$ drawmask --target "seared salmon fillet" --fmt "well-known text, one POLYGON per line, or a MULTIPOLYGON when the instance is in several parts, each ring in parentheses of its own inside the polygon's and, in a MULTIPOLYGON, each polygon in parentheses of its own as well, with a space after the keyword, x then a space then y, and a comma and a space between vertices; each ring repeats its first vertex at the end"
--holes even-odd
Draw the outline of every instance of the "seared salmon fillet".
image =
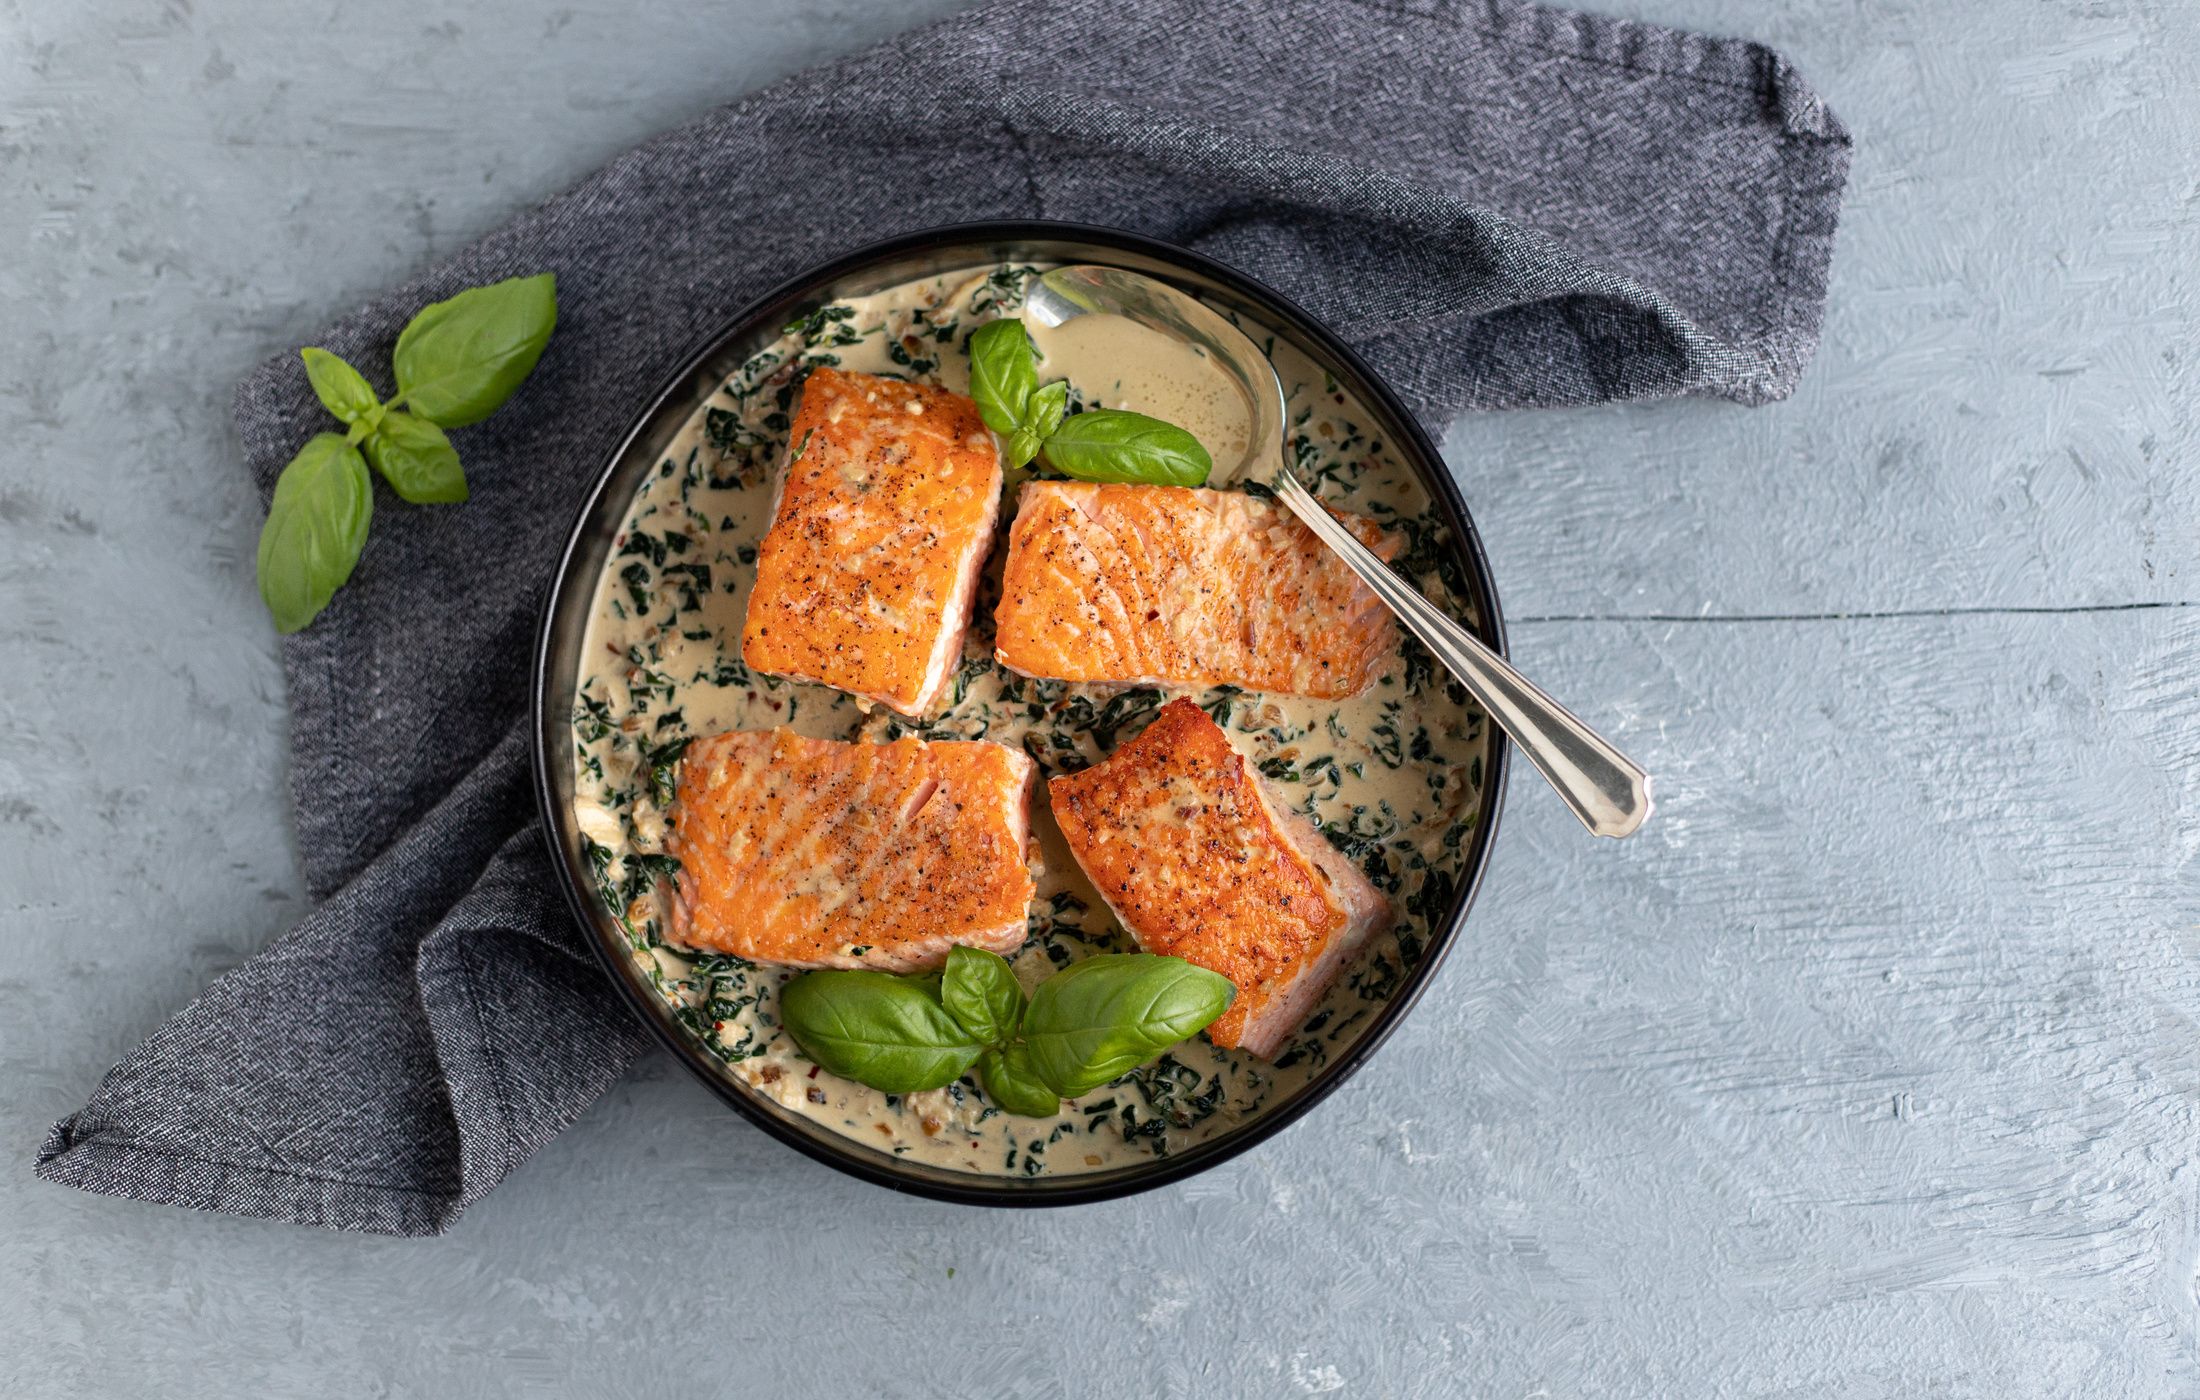
POLYGON ((1238 989, 1232 1008, 1207 1029, 1213 1042, 1271 1059, 1306 1018, 1336 975, 1391 918, 1385 897, 1303 817, 1276 807, 1259 776, 1205 711, 1187 698, 1168 703, 1139 736, 1093 767, 1049 781, 1051 809, 1079 865, 1139 945, 1150 952, 1181 957, 1228 977, 1238 989))
POLYGON ((997 446, 971 399, 943 389, 821 366, 809 372, 790 431, 789 456, 779 480, 773 520, 761 543, 743 631, 743 657, 756 670, 838 688, 912 716, 924 715, 956 668, 997 514, 1003 474, 997 446))
POLYGON ((816 740, 781 729, 722 733, 691 743, 681 763, 667 849, 682 863, 671 906, 671 940, 685 946, 795 967, 868 967, 897 972, 937 966, 955 943, 1011 954, 1023 943, 1033 880, 1026 859, 1029 798, 1036 766, 1024 753, 991 742, 899 740, 881 745, 816 740))
MULTIPOLYGON (((1011 533, 996 633, 996 660, 1029 676, 1073 681, 1199 686, 1227 683, 1254 690, 1338 699, 1369 686, 1396 643, 1394 622, 1385 605, 1284 506, 1241 493, 1176 487, 1037 481, 1024 485, 1011 533)), ((1387 562, 1402 543, 1363 517, 1339 515, 1387 562)))

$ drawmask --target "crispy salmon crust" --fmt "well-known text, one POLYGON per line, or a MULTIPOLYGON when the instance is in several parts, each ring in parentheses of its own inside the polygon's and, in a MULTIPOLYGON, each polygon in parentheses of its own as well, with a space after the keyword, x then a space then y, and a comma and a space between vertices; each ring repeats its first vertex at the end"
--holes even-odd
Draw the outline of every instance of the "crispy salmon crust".
POLYGON ((821 366, 810 371, 792 427, 772 523, 761 543, 743 631, 743 659, 755 670, 839 688, 911 716, 924 715, 956 669, 997 516, 1003 474, 997 445, 970 399, 943 389, 821 366))
POLYGON ((1050 807, 1078 864, 1143 949, 1180 957, 1228 977, 1238 989, 1232 1008, 1207 1029, 1213 1042, 1271 1059, 1305 1020, 1337 974, 1391 918, 1387 900, 1307 820, 1272 803, 1258 774, 1204 710, 1187 698, 1169 702, 1143 732, 1098 765, 1049 781, 1050 807))
MULTIPOLYGON (((1010 537, 1001 602, 996 612, 996 660, 1029 676, 1087 682, 1206 686, 1220 684, 1321 698, 1344 698, 1366 689, 1397 644, 1394 620, 1382 602, 1285 507, 1240 493, 1175 487, 1036 481, 1023 486, 1010 537)), ((1339 514, 1386 561, 1397 555, 1402 542, 1363 517, 1339 514)))
POLYGON ((682 863, 672 902, 670 937, 676 944, 795 967, 868 967, 900 972, 937 966, 956 943, 1009 954, 1022 945, 1034 883, 1027 861, 1029 799, 1036 769, 1028 755, 990 742, 900 740, 881 745, 816 740, 781 730, 728 732, 693 742, 681 763, 667 849, 682 863))

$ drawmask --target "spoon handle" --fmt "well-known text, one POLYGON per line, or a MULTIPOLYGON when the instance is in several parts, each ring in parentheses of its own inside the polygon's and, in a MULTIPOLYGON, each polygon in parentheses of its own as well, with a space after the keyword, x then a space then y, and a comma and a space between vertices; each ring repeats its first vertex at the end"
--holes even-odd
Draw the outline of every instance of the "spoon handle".
POLYGON ((1464 686, 1524 752, 1593 834, 1615 838, 1630 835, 1642 825, 1652 809, 1650 776, 1525 677, 1456 621, 1443 613, 1367 548, 1285 469, 1276 473, 1272 486, 1280 500, 1341 557, 1464 686))

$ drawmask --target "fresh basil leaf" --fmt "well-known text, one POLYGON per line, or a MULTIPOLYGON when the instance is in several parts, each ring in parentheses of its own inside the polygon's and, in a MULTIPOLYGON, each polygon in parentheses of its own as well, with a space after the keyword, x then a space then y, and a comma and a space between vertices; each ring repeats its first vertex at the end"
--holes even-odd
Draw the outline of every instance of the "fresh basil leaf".
POLYGON ((535 366, 556 325, 555 275, 546 273, 474 288, 422 309, 401 332, 392 357, 400 397, 412 412, 444 428, 459 428, 482 420, 503 403, 535 366))
POLYGON ((1020 427, 1010 431, 1004 438, 1004 466, 1010 469, 1020 468, 1037 456, 1043 444, 1043 439, 1032 431, 1020 427))
POLYGON ((257 550, 257 585, 280 633, 293 634, 308 625, 349 578, 363 549, 372 515, 372 483, 360 451, 337 433, 322 433, 309 440, 279 476, 257 550))
POLYGON ((1126 410, 1096 409, 1070 417, 1046 440, 1044 451, 1048 462, 1064 474, 1087 481, 1171 485, 1195 487, 1205 483, 1213 465, 1209 453, 1190 432, 1163 421, 1126 410))
POLYGON ((1027 406, 1037 388, 1036 353, 1020 320, 1002 319, 980 326, 970 337, 968 349, 971 368, 971 394, 987 427, 1005 437, 1027 423, 1027 406))
POLYGON ((1015 1034, 1024 1009, 1024 992, 1010 964, 1002 957, 989 951, 957 945, 949 950, 940 995, 946 1011, 977 1039, 996 1046, 1015 1034))
POLYGON ((938 1088, 955 1081, 976 1062, 986 1047, 958 1024, 920 981, 865 970, 829 970, 804 973, 788 983, 780 995, 780 1021, 803 1052, 828 1071, 888 1093, 908 1093, 938 1088))
POLYGON ((1062 1096, 1074 1097, 1105 1084, 1200 1031, 1227 1010, 1236 991, 1228 979, 1180 959, 1147 954, 1103 954, 1077 962, 1038 985, 1025 1015, 1023 1033, 1035 1077, 1062 1096))
POLYGON ((979 1077, 984 1093, 994 1106, 1008 1114, 1037 1118, 1053 1117, 1060 1111, 1060 1100, 1056 1093, 1039 1080, 1031 1067, 1028 1047, 1019 1042, 1001 1048, 987 1051, 980 1062, 979 1077))
POLYGON ((355 423, 379 406, 380 400, 364 376, 341 357, 318 347, 307 347, 300 351, 312 387, 320 402, 333 414, 347 424, 355 423))
POLYGON ((367 457, 403 500, 416 504, 458 503, 468 499, 468 488, 458 455, 441 428, 416 414, 390 410, 364 442, 367 457))
POLYGON ((1027 402, 1026 429, 1042 441, 1057 431, 1063 423, 1066 411, 1069 385, 1065 378, 1048 383, 1038 388, 1027 402))

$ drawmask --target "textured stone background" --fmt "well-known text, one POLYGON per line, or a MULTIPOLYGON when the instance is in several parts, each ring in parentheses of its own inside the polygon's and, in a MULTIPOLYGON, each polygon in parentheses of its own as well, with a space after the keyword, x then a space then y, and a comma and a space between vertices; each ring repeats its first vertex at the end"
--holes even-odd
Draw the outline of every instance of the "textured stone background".
POLYGON ((954 0, 676 5, 540 0, 376 6, 236 0, 0 0, 0 1104, 1 1394, 660 1395, 2191 1396, 2200 1392, 2200 1096, 2200 378, 2200 5, 2000 0, 1604 0, 1652 19, 1767 39, 1793 56, 1858 136, 1824 351, 1796 399, 1759 412, 1695 403, 1462 421, 1447 446, 1487 534, 1527 668, 1613 728, 1662 778, 1660 817, 1631 844, 1593 844, 1522 775, 1486 895, 1434 994, 1353 1089, 1265 1148, 1168 1194, 1061 1214, 989 1214, 901 1199, 828 1173, 749 1130, 660 1058, 436 1243, 348 1238, 87 1197, 31 1180, 31 1149, 126 1047, 301 912, 282 804, 282 687, 249 573, 256 517, 225 421, 229 387, 253 362, 658 129, 780 74, 953 6, 954 0))

